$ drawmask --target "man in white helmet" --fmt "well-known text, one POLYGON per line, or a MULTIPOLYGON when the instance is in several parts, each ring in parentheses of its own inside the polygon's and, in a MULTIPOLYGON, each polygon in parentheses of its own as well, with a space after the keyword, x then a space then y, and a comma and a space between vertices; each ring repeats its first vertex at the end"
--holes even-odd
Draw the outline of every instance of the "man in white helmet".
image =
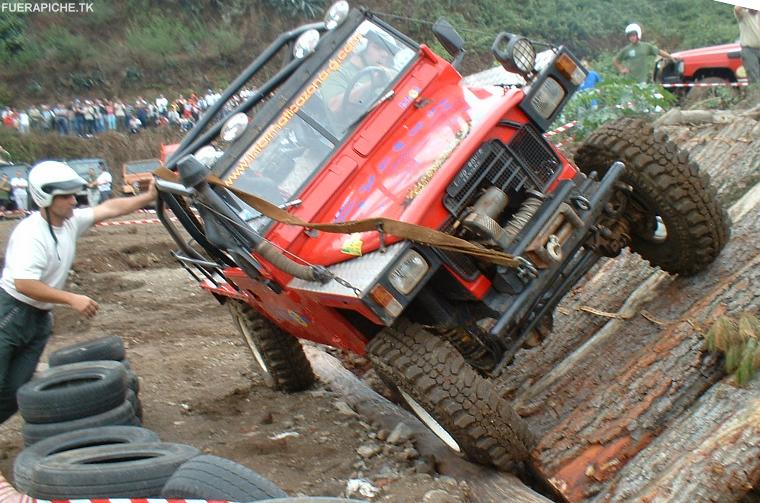
POLYGON ((5 257, 5 264, 0 282, 0 425, 17 411, 16 390, 31 378, 52 330, 51 310, 56 304, 69 306, 85 317, 91 318, 97 314, 99 304, 88 296, 64 290, 67 277, 75 256, 77 239, 95 223, 132 212, 148 204, 158 196, 154 187, 136 197, 112 199, 97 206, 77 209, 75 196, 87 183, 68 165, 55 161, 45 161, 36 165, 29 173, 29 189, 33 199, 40 209, 20 222, 10 236, 5 257))
POLYGON ((625 30, 625 34, 629 42, 629 44, 619 51, 612 61, 614 65, 620 73, 638 82, 646 82, 651 81, 653 72, 653 57, 658 55, 664 58, 672 59, 671 55, 665 51, 658 48, 652 44, 641 41, 641 29, 638 24, 632 23, 627 26, 625 30))

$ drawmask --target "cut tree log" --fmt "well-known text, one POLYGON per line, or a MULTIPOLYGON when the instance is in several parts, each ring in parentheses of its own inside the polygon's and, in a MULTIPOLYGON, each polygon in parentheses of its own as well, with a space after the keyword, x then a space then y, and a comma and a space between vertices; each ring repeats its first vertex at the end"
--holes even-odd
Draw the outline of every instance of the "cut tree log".
POLYGON ((467 481, 473 501, 485 503, 551 503, 552 501, 532 490, 514 475, 497 471, 491 468, 474 464, 458 456, 452 451, 410 413, 389 401, 375 392, 363 382, 343 367, 339 360, 313 346, 305 346, 305 350, 315 372, 321 381, 337 392, 358 412, 380 426, 390 431, 400 423, 405 423, 413 431, 417 449, 422 455, 434 457, 439 473, 467 481))
MULTIPOLYGON (((741 218, 733 227, 733 237, 716 262, 705 272, 689 279, 662 277, 656 272, 626 301, 616 317, 600 316, 607 323, 538 381, 517 388, 517 411, 526 414, 533 431, 543 435, 535 452, 544 474, 569 501, 584 501, 596 495, 600 501, 626 501, 612 490, 617 486, 618 474, 626 464, 645 466, 652 460, 668 455, 675 459, 698 458, 685 441, 680 444, 658 439, 679 438, 688 432, 678 430, 685 416, 694 424, 704 421, 702 437, 690 439, 699 444, 704 461, 691 469, 703 482, 694 485, 693 501, 731 501, 760 480, 760 457, 748 456, 743 444, 757 438, 758 415, 751 412, 751 400, 743 390, 722 385, 723 395, 737 400, 736 408, 748 410, 731 418, 734 430, 712 431, 710 415, 694 403, 724 375, 718 355, 705 353, 702 334, 713 319, 724 313, 735 314, 745 310, 756 312, 760 306, 760 239, 760 215, 753 190, 730 211, 741 218), (729 439, 736 443, 736 449, 719 447, 721 441, 730 446, 729 439), (699 471, 719 470, 720 476, 699 471), (636 309, 647 316, 630 316, 636 309), (733 481, 730 490, 722 484, 727 480, 733 481)), ((667 494, 686 483, 675 474, 663 474, 661 486, 647 487, 643 501, 670 501, 667 494)), ((616 290, 604 281, 588 281, 583 288, 583 295, 605 299, 616 290)), ((551 347, 557 339, 586 331, 575 322, 556 327, 544 346, 551 347)), ((624 275, 632 264, 625 258, 605 265, 604 276, 624 275)), ((522 378, 514 367, 503 377, 508 384, 522 378)), ((563 307, 573 306, 572 298, 563 307)))

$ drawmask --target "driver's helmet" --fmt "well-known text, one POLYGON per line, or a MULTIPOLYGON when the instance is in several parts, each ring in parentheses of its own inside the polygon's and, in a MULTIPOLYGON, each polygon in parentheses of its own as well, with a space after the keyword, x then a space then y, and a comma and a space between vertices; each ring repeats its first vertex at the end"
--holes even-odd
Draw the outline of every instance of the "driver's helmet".
POLYGON ((34 166, 30 172, 28 177, 29 187, 29 191, 34 201, 40 208, 44 208, 48 207, 52 204, 54 196, 59 195, 67 195, 76 194, 84 188, 86 183, 73 169, 63 162, 55 161, 43 161, 34 166))
POLYGON ((641 28, 638 24, 634 23, 632 23, 625 27, 625 33, 626 37, 632 33, 636 33, 638 38, 641 39, 641 28))

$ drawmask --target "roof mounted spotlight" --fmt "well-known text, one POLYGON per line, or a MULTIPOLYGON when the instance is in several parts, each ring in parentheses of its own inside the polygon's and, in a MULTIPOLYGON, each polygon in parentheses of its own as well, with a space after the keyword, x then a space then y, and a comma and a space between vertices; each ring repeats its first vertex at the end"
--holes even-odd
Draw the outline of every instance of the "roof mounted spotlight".
POLYGON ((223 141, 228 142, 232 142, 240 136, 247 126, 249 121, 248 117, 243 113, 237 113, 228 118, 222 128, 220 136, 223 141))
POLYGON ((325 27, 329 30, 332 30, 339 26, 347 18, 350 8, 349 3, 345 0, 339 0, 331 5, 327 11, 324 18, 325 27))
POLYGON ((293 48, 293 54, 295 58, 302 59, 314 52, 319 41, 320 37, 319 31, 315 29, 310 29, 301 34, 296 41, 293 48))
POLYGON ((536 52, 534 46, 527 38, 505 32, 501 32, 496 38, 491 49, 494 56, 508 72, 517 73, 527 78, 534 70, 536 59, 536 52))

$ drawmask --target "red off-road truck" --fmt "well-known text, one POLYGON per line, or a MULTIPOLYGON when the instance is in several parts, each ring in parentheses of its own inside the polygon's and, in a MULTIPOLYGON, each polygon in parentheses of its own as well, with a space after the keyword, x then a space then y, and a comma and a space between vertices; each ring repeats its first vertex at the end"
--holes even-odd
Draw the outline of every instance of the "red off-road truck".
POLYGON ((443 441, 472 460, 510 470, 528 458, 535 439, 495 384, 520 348, 537 345, 550 326, 555 305, 602 256, 615 257, 626 245, 669 273, 697 274, 715 259, 728 238, 727 220, 706 177, 675 146, 640 119, 612 123, 591 135, 571 163, 542 136, 584 79, 586 71, 565 47, 554 48, 554 57, 540 70, 535 68, 535 48, 527 38, 504 32, 495 37, 492 54, 508 71, 522 74, 527 84, 467 88, 457 68, 464 54, 463 41, 443 19, 433 26, 434 34, 454 59, 451 63, 392 27, 374 13, 339 2, 330 8, 324 20, 281 34, 226 90, 171 156, 159 185, 159 216, 179 247, 174 255, 208 292, 227 305, 270 385, 286 391, 304 390, 315 380, 299 338, 366 355, 380 376, 443 441))
MULTIPOLYGON (((741 78, 746 78, 746 71, 743 66, 741 56, 741 46, 737 43, 731 43, 686 50, 672 53, 673 60, 659 59, 655 65, 654 76, 655 82, 668 85, 692 84, 727 85, 738 82, 741 78)), ((690 94, 693 100, 706 97, 715 91, 710 87, 690 87, 671 87, 670 89, 674 94, 683 95, 690 94)))

